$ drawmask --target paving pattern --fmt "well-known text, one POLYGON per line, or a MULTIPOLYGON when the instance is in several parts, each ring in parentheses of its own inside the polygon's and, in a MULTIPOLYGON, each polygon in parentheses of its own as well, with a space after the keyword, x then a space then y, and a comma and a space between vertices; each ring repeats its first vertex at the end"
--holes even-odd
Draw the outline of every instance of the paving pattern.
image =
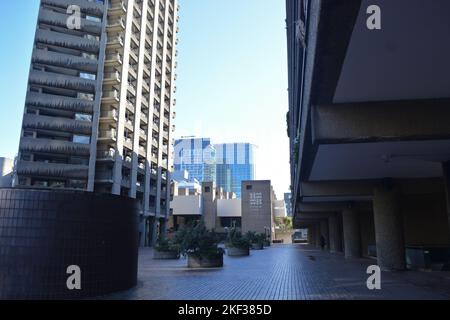
POLYGON ((346 259, 341 255, 332 254, 302 245, 276 245, 262 251, 252 251, 250 257, 232 258, 225 256, 224 268, 209 270, 190 270, 185 267, 187 262, 184 258, 177 261, 164 261, 152 260, 152 249, 144 249, 140 251, 139 272, 139 282, 137 288, 101 298, 114 299, 151 300, 300 300, 337 299, 450 299, 450 272, 405 272, 383 273, 381 281, 382 286, 381 290, 368 290, 366 286, 367 275, 366 270, 368 265, 375 264, 375 260, 363 259, 346 259))

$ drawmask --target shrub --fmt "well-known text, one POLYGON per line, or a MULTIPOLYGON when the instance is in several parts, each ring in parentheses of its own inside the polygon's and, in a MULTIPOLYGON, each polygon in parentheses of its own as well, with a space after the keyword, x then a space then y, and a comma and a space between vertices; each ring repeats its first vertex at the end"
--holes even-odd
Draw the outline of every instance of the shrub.
POLYGON ((179 245, 178 245, 172 241, 169 240, 162 237, 159 237, 154 247, 156 251, 163 252, 175 252, 179 253, 180 252, 180 248, 179 245))
POLYGON ((264 243, 266 239, 266 235, 263 233, 256 234, 258 233, 251 231, 250 231, 246 233, 245 237, 249 240, 251 244, 264 244, 264 243))
POLYGON ((207 230, 203 222, 198 223, 192 222, 181 227, 174 237, 174 243, 178 245, 180 249, 181 254, 184 255, 190 254, 195 255, 198 257, 213 257, 219 254, 223 254, 223 250, 220 248, 218 248, 219 240, 217 234, 211 231, 207 230))
POLYGON ((250 241, 248 237, 241 235, 243 234, 234 228, 229 231, 226 243, 228 247, 235 248, 244 249, 248 249, 251 245, 250 241))

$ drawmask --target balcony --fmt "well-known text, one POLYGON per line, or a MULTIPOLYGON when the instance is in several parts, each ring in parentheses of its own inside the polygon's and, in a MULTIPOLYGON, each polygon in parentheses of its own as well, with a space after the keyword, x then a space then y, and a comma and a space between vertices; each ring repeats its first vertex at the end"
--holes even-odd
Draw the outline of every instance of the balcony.
POLYGON ((146 58, 150 61, 152 60, 151 56, 151 52, 149 48, 148 50, 147 48, 144 50, 144 54, 146 58))
POLYGON ((144 73, 144 77, 145 76, 148 78, 152 77, 151 76, 151 72, 149 68, 145 65, 144 65, 143 69, 144 73))
POLYGON ((128 110, 134 114, 135 112, 135 107, 133 103, 127 100, 126 105, 127 110, 128 110))
POLYGON ((134 96, 136 96, 136 88, 134 87, 135 86, 129 83, 128 86, 128 91, 134 96))
POLYGON ((126 26, 125 20, 121 17, 120 18, 113 20, 109 20, 108 25, 107 24, 108 31, 116 32, 120 32, 125 30, 126 26))
POLYGON ((113 161, 115 158, 116 152, 114 149, 110 149, 110 150, 97 151, 97 161, 113 161))
MULTIPOLYGON (((67 23, 69 15, 64 13, 60 13, 48 10, 43 7, 41 7, 39 14, 39 23, 46 25, 49 25, 58 27, 67 28, 67 23)), ((102 31, 102 26, 101 22, 93 21, 81 18, 80 29, 78 30, 96 35, 100 35, 102 31)))
POLYGON ((105 65, 108 66, 119 66, 123 64, 123 59, 121 54, 120 53, 116 53, 114 54, 110 54, 105 57, 105 65))
POLYGON ((103 83, 109 85, 113 85, 122 83, 121 82, 121 75, 119 71, 114 71, 116 72, 106 73, 105 74, 103 83))
POLYGON ((101 141, 116 141, 117 139, 117 132, 115 129, 111 129, 111 130, 104 131, 100 131, 98 136, 98 140, 101 141))
POLYGON ((105 9, 104 4, 92 1, 79 1, 79 0, 75 2, 74 0, 41 0, 42 4, 43 4, 56 7, 61 8, 65 10, 71 5, 75 4, 79 6, 82 12, 91 15, 98 17, 102 17, 105 9))
POLYGON ((170 106, 166 103, 165 102, 164 107, 165 111, 169 113, 170 113, 170 106))
POLYGON ((138 170, 139 170, 143 173, 145 173, 146 167, 145 163, 141 163, 141 161, 138 165, 138 170))
POLYGON ((148 102, 149 98, 145 95, 145 96, 143 95, 141 100, 141 104, 147 109, 149 108, 149 104, 148 102))
POLYGON ((157 194, 157 188, 155 187, 151 187, 150 190, 150 195, 156 196, 157 194))
POLYGON ((160 73, 158 74, 162 74, 162 63, 160 62, 161 63, 156 63, 156 70, 160 73))
MULTIPOLYGON (((131 35, 131 39, 135 44, 137 46, 141 45, 140 44, 139 40, 135 33, 132 33, 131 35)), ((135 55, 136 59, 136 61, 138 60, 139 52, 138 50, 132 50, 131 53, 133 53, 135 55)))
POLYGON ((145 130, 141 129, 140 130, 140 138, 144 141, 148 140, 147 139, 147 132, 145 130))
POLYGON ((129 189, 131 186, 131 181, 129 177, 122 177, 121 186, 129 189))
POLYGON ((122 1, 115 3, 113 3, 112 7, 108 9, 108 15, 109 17, 122 16, 127 12, 127 8, 126 4, 122 1))
POLYGON ((48 51, 39 49, 34 49, 32 57, 32 63, 43 64, 55 66, 94 73, 97 73, 98 65, 97 60, 90 59, 61 53, 53 52, 48 51))
POLYGON ((142 146, 140 146, 139 149, 139 155, 143 157, 146 157, 146 148, 142 146))
POLYGON ((129 168, 131 168, 132 164, 132 157, 130 156, 125 156, 123 160, 123 165, 124 165, 129 168))
POLYGON ((132 119, 128 118, 126 118, 125 121, 125 126, 129 131, 134 132, 134 123, 132 119))
POLYGON ((95 178, 95 182, 98 183, 107 183, 111 184, 114 182, 112 172, 106 171, 98 171, 100 172, 96 172, 95 178))
POLYGON ((102 103, 112 103, 119 102, 120 100, 120 95, 118 90, 114 90, 112 91, 105 91, 103 92, 102 103))
POLYGON ((60 33, 47 30, 39 29, 36 33, 35 41, 49 46, 55 46, 72 49, 85 51, 91 53, 97 54, 99 50, 100 46, 99 41, 85 38, 83 37, 73 36, 66 33, 60 33))
POLYGON ((132 138, 128 137, 124 137, 124 146, 128 148, 129 150, 133 150, 133 142, 132 138))
POLYGON ((133 79, 137 79, 137 73, 134 69, 135 66, 137 69, 137 65, 134 66, 130 66, 130 68, 128 70, 129 73, 133 79))
POLYGON ((100 117, 100 121, 103 122, 117 122, 118 120, 118 114, 117 110, 113 109, 113 110, 101 112, 100 117))
MULTIPOLYGON (((141 19, 141 17, 133 17, 133 23, 138 30, 140 31, 141 29, 141 24, 139 19, 141 19)), ((136 10, 138 10, 137 6, 136 8, 135 6, 136 10)))
POLYGON ((18 161, 17 168, 17 173, 22 176, 28 176, 51 177, 63 178, 76 179, 87 179, 88 176, 89 166, 84 165, 64 164, 56 163, 36 162, 22 161, 18 161))
POLYGON ((137 181, 136 184, 136 190, 139 192, 144 192, 144 183, 137 181))
POLYGON ((25 114, 23 118, 23 128, 54 131, 76 133, 87 135, 91 134, 92 125, 91 122, 81 121, 69 119, 29 114, 25 114))
POLYGON ((123 36, 119 35, 117 36, 113 36, 115 37, 108 38, 107 44, 108 48, 113 48, 120 49, 124 47, 124 41, 123 36))
POLYGON ((40 108, 44 108, 60 110, 73 112, 92 113, 94 108, 94 101, 87 100, 75 98, 72 98, 47 94, 31 92, 28 92, 26 98, 26 103, 28 106, 32 106, 40 108))
POLYGON ((25 152, 37 153, 58 154, 64 155, 85 156, 89 156, 90 152, 90 144, 81 144, 68 141, 45 139, 39 139, 23 137, 20 142, 20 151, 25 152))
POLYGON ((148 118, 146 114, 145 113, 141 113, 141 118, 142 122, 145 122, 143 123, 148 124, 148 118))
POLYGON ((85 79, 79 77, 63 75, 61 74, 33 70, 30 72, 29 81, 31 83, 40 86, 50 87, 64 89, 68 89, 85 92, 93 93, 95 92, 96 82, 95 80, 85 79))
POLYGON ((149 93, 150 91, 150 87, 146 81, 143 81, 142 84, 143 92, 149 93))

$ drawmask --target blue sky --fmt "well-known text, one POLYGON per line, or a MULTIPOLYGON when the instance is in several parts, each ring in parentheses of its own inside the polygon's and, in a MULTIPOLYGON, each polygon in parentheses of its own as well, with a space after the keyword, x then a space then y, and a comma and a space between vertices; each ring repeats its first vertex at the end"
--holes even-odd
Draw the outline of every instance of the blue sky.
MULTIPOLYGON (((285 0, 181 0, 180 22, 177 90, 176 121, 176 137, 185 136, 211 137, 214 143, 233 142, 249 142, 257 145, 256 171, 257 179, 271 179, 278 197, 288 190, 289 182, 288 142, 285 117, 288 108, 285 21, 285 0)), ((30 58, 39 1, 35 0, 6 1, 2 6, 3 17, 0 21, 2 41, 8 44, 0 52, 1 69, 0 84, 0 156, 14 157, 17 152, 30 58)))

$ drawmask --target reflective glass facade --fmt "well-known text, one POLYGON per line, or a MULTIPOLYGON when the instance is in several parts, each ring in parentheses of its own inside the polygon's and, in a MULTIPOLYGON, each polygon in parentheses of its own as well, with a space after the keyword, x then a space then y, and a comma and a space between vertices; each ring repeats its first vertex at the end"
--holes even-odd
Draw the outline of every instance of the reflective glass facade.
POLYGON ((255 180, 254 153, 254 145, 247 143, 231 143, 229 144, 218 144, 214 145, 216 152, 216 182, 218 187, 222 187, 226 192, 234 192, 239 199, 241 196, 241 182, 247 180, 255 180))
POLYGON ((203 138, 183 138, 175 141, 174 151, 174 167, 175 171, 180 171, 185 170, 189 172, 190 179, 197 179, 200 183, 205 182, 216 182, 216 169, 215 150, 211 143, 209 138, 201 139, 203 138))

